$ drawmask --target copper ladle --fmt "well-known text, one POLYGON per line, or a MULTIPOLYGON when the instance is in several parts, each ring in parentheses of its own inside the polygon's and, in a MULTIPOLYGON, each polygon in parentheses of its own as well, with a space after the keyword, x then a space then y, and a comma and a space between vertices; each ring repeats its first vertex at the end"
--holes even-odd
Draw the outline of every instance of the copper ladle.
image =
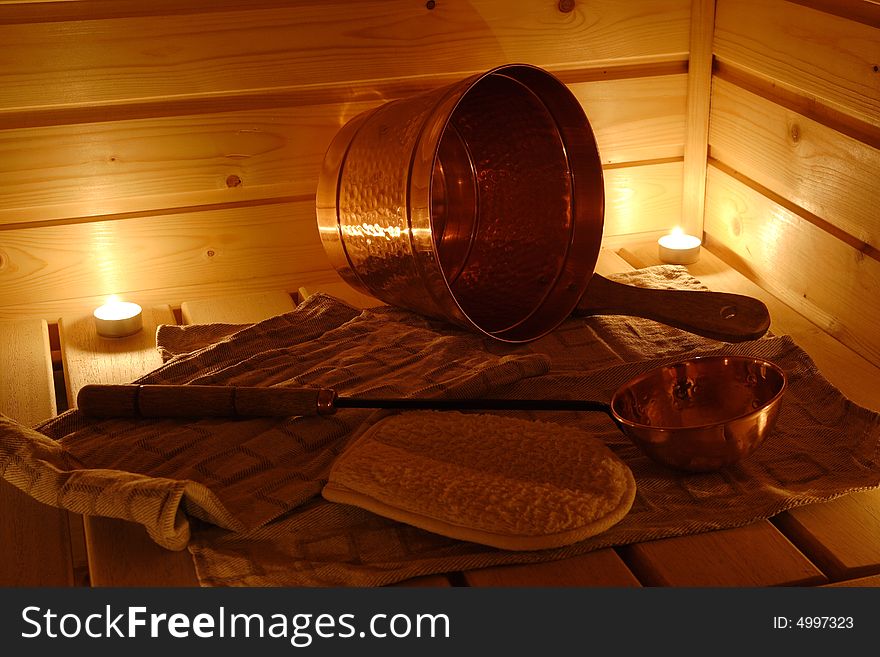
POLYGON ((591 400, 539 399, 497 399, 369 398, 340 396, 330 388, 303 388, 136 384, 120 385, 86 385, 78 392, 78 409, 88 416, 98 418, 125 417, 155 418, 186 417, 215 417, 238 418, 331 415, 341 408, 361 408, 407 410, 479 410, 600 411, 608 414, 616 424, 649 458, 673 468, 691 471, 709 471, 735 463, 755 450, 773 428, 786 384, 785 373, 776 365, 763 359, 741 356, 708 356, 661 366, 628 381, 613 394, 610 403, 591 400))

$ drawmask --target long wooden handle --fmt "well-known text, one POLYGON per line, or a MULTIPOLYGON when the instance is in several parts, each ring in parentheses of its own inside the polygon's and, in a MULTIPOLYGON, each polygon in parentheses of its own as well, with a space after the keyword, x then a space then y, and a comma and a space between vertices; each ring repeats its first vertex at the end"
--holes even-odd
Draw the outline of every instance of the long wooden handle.
POLYGON ((757 339, 766 333, 770 324, 769 313, 764 303, 749 296, 718 292, 650 289, 636 287, 615 282, 594 274, 574 314, 580 316, 604 314, 635 316, 650 319, 703 336, 722 341, 735 342, 757 339))
POLYGON ((82 387, 77 395, 77 408, 88 416, 99 418, 125 417, 164 418, 179 417, 218 417, 230 418, 306 416, 335 413, 335 392, 329 389, 262 387, 137 384, 115 385, 90 384, 82 387))

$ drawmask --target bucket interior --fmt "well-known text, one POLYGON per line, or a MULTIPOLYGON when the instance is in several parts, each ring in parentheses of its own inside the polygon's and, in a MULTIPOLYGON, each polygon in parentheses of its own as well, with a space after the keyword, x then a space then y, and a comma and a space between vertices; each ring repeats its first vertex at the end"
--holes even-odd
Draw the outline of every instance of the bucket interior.
POLYGON ((446 283, 460 309, 473 323, 488 333, 507 331, 539 312, 544 301, 552 294, 568 259, 574 231, 573 184, 566 148, 558 126, 543 100, 526 85, 498 72, 481 79, 461 98, 446 125, 435 156, 431 186, 431 217, 434 245, 446 283))

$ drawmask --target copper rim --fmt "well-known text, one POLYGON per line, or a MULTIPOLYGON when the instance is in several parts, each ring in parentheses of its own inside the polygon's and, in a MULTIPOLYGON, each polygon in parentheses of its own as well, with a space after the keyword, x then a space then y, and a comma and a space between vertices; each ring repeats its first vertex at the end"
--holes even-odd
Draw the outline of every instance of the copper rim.
POLYGON ((420 96, 390 102, 353 119, 338 132, 325 156, 316 199, 319 232, 330 261, 347 282, 385 302, 451 321, 503 341, 522 342, 535 339, 555 328, 572 312, 586 289, 598 258, 604 218, 604 183, 596 141, 580 103, 561 81, 540 68, 512 63, 420 96))

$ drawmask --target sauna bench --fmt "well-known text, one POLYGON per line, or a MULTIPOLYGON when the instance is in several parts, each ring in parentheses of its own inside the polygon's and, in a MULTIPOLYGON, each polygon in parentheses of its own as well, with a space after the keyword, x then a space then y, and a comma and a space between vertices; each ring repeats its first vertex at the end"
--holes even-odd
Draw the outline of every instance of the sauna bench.
MULTIPOLYGON (((846 495, 831 502, 803 506, 744 527, 604 549, 573 558, 532 565, 498 567, 417 578, 400 585, 429 586, 677 586, 880 586, 880 489, 846 495)), ((371 302, 340 283, 319 288, 185 302, 177 309, 159 305, 144 309, 144 331, 107 346, 96 356, 94 326, 88 314, 61 317, 55 325, 42 320, 0 321, 0 343, 4 372, 14 367, 18 378, 5 377, 0 388, 0 411, 29 426, 64 409, 83 385, 90 383, 127 383, 161 364, 154 343, 156 325, 174 323, 248 323, 291 310, 297 299, 322 290, 363 307, 371 302)), ((140 525, 101 517, 79 517, 35 502, 4 482, 0 482, 0 544, 4 553, 0 562, 0 584, 7 586, 190 586, 198 585, 189 552, 170 552, 154 544, 140 525)), ((789 334, 812 357, 825 377, 856 403, 880 411, 880 370, 703 248, 701 259, 688 270, 711 289, 749 295, 763 300, 770 310, 773 334, 789 334)), ((658 264, 656 243, 635 242, 603 248, 596 271, 605 275, 658 264)))

